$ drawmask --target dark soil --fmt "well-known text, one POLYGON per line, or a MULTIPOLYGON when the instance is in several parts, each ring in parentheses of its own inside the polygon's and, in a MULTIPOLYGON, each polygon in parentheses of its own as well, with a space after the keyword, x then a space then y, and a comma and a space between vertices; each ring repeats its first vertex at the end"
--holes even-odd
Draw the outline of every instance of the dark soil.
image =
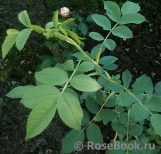
MULTIPOLYGON (((57 115, 52 121, 46 130, 40 135, 30 140, 25 141, 26 127, 26 123, 30 110, 26 109, 19 101, 18 99, 10 99, 4 96, 13 88, 18 85, 25 85, 30 83, 28 77, 23 77, 22 75, 18 78, 12 78, 12 74, 11 76, 0 83, 0 95, 4 100, 5 104, 3 108, 0 117, 0 154, 59 154, 61 147, 61 142, 63 138, 70 129, 63 124, 57 115)), ((147 22, 140 25, 131 26, 131 28, 134 33, 134 38, 127 40, 120 39, 116 39, 117 45, 115 51, 111 52, 107 51, 106 55, 113 55, 119 58, 117 71, 114 71, 114 74, 121 73, 126 70, 129 70, 135 79, 141 75, 145 74, 152 78, 154 84, 161 80, 161 24, 161 13, 153 12, 153 14, 149 13, 149 15, 145 8, 142 13, 146 16, 147 22), (144 14, 145 12, 147 16, 144 14)), ((0 32, 4 32, 0 36, 0 42, 5 37, 4 30, 19 25, 15 19, 17 19, 17 14, 22 10, 28 8, 30 14, 35 23, 45 23, 47 14, 46 9, 42 2, 34 2, 31 0, 26 1, 18 0, 12 2, 4 1, 0 0, 0 17, 1 15, 0 22, 4 24, 1 27, 0 32)), ((26 55, 23 57, 30 61, 30 57, 36 53, 41 48, 35 41, 29 41, 30 47, 27 48, 26 55), (29 55, 27 51, 32 51, 32 54, 29 55)), ((100 127, 106 143, 110 142, 110 138, 114 138, 114 133, 110 127, 110 126, 103 127, 100 123, 100 127)), ((24 74, 31 70, 35 70, 31 62, 31 67, 28 67, 19 71, 22 74, 24 74)), ((9 61, 16 63, 16 66, 12 63, 9 64, 15 66, 15 70, 12 72, 16 71, 19 65, 17 61, 12 61, 12 57, 8 57, 9 61)), ((89 50, 97 44, 87 41, 86 46, 89 50)), ((93 153, 98 154, 102 151, 83 151, 82 153, 93 153)), ((43 39, 38 37, 39 41, 36 41, 39 43, 44 41, 43 39)), ((99 31, 98 27, 95 27, 95 31, 99 31)), ((38 36, 33 35, 33 39, 38 36)))

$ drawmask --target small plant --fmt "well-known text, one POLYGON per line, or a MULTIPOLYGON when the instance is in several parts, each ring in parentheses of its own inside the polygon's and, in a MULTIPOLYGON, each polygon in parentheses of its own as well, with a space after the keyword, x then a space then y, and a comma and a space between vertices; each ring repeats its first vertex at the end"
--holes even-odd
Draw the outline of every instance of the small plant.
POLYGON ((109 37, 112 35, 125 39, 132 38, 134 33, 126 26, 129 24, 139 24, 147 20, 139 13, 140 9, 139 5, 129 1, 125 2, 121 8, 115 3, 111 1, 104 1, 104 8, 107 15, 93 14, 91 17, 96 24, 104 29, 107 33, 106 38, 97 32, 90 32, 89 36, 93 39, 99 42, 92 50, 91 52, 87 52, 82 49, 83 44, 82 39, 67 26, 75 19, 70 18, 60 23, 58 19, 58 11, 55 12, 52 22, 47 23, 45 28, 36 25, 32 25, 26 11, 23 11, 18 15, 20 22, 24 24, 27 28, 21 31, 14 29, 7 30, 7 36, 2 46, 2 55, 4 59, 15 42, 17 50, 22 50, 31 32, 34 31, 44 35, 47 39, 52 38, 67 42, 75 48, 75 53, 73 53, 73 58, 65 60, 63 63, 58 63, 53 67, 45 68, 35 74, 36 85, 19 86, 11 90, 6 96, 13 98, 21 98, 21 103, 31 111, 27 121, 27 132, 26 139, 32 138, 41 133, 49 124, 57 112, 64 123, 72 129, 63 139, 61 153, 69 153, 75 150, 79 150, 86 138, 93 143, 92 148, 99 150, 105 150, 109 154, 126 153, 130 154, 141 153, 159 153, 161 147, 157 146, 143 146, 149 144, 153 141, 158 144, 158 140, 161 135, 161 104, 161 81, 154 86, 151 80, 148 76, 144 75, 138 78, 132 83, 132 74, 127 70, 120 74, 114 75, 110 75, 108 71, 118 68, 115 63, 118 59, 113 56, 101 56, 105 49, 113 51, 117 43, 109 37), (116 142, 123 145, 120 149, 108 148, 103 142, 103 136, 97 123, 99 121, 105 125, 110 124, 112 128, 116 133, 111 142, 111 146, 116 142), (131 148, 126 145, 133 145, 137 143, 137 148, 131 148), (81 107, 84 103, 86 108, 81 107), (77 148, 77 144, 79 140, 79 144, 77 148))

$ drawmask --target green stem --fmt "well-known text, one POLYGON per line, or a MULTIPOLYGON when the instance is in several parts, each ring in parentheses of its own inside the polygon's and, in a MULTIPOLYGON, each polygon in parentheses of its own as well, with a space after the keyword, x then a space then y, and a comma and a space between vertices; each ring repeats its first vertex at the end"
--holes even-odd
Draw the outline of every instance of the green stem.
POLYGON ((100 58, 102 49, 105 42, 108 38, 112 31, 118 24, 117 22, 109 32, 106 37, 102 43, 100 48, 96 56, 96 63, 98 63, 100 58))
POLYGON ((81 61, 80 59, 75 69, 70 77, 63 88, 61 92, 62 95, 68 85, 70 81, 73 77, 77 69, 81 62, 81 61))
POLYGON ((57 32, 53 34, 55 35, 54 36, 71 44, 74 46, 82 53, 83 57, 84 58, 89 61, 93 63, 95 67, 98 74, 99 75, 105 78, 106 80, 107 78, 107 77, 103 75, 101 68, 101 66, 100 65, 95 62, 97 61, 95 61, 88 55, 86 53, 75 41, 67 36, 61 34, 57 32))
POLYGON ((107 79, 108 76, 108 79, 111 79, 110 75, 109 75, 106 71, 106 74, 108 74, 107 77, 103 75, 102 71, 101 70, 101 66, 100 65, 95 62, 97 61, 95 61, 86 54, 78 44, 74 43, 73 45, 78 49, 87 60, 93 63, 95 67, 98 74, 99 75, 106 79, 107 79))
POLYGON ((109 99, 111 96, 115 94, 115 92, 111 92, 113 93, 110 93, 108 97, 106 99, 104 103, 99 110, 92 120, 81 130, 83 131, 90 125, 99 114, 101 110, 102 110, 106 103, 109 99))
POLYGON ((88 76, 92 76, 99 75, 95 72, 87 74, 88 76))
POLYGON ((119 24, 117 23, 116 23, 109 32, 105 39, 104 40, 100 48, 102 50, 104 42, 105 42, 111 33, 114 28, 119 24))
POLYGON ((125 90, 137 100, 139 104, 143 106, 151 115, 153 115, 151 111, 143 105, 141 101, 132 93, 126 88, 124 87, 125 90))

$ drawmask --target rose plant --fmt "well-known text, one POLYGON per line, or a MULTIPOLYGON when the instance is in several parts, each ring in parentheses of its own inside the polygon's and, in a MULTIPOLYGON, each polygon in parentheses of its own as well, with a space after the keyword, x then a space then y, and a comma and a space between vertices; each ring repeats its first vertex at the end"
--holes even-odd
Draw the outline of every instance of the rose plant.
MULTIPOLYGON (((21 98, 21 103, 31 111, 27 121, 27 132, 26 139, 32 138, 41 133, 49 124, 57 112, 64 123, 72 129, 63 139, 61 153, 69 153, 75 150, 73 145, 78 141, 83 143, 86 139, 96 144, 103 144, 103 135, 98 125, 98 121, 103 123, 104 125, 111 124, 112 129, 116 132, 115 136, 111 140, 111 144, 115 141, 126 144, 137 142, 141 145, 153 142, 158 143, 156 139, 160 138, 161 134, 161 103, 161 81, 154 86, 149 76, 143 75, 138 78, 132 83, 132 74, 126 69, 122 74, 112 75, 108 72, 117 68, 115 63, 118 59, 113 56, 101 56, 107 50, 113 51, 116 45, 115 41, 109 37, 112 35, 124 39, 133 38, 133 32, 126 26, 129 24, 139 24, 147 20, 139 13, 140 7, 138 4, 128 1, 123 4, 121 8, 114 2, 110 1, 104 1, 105 15, 95 14, 91 16, 93 21, 107 33, 106 37, 102 36, 99 32, 90 32, 89 36, 93 39, 100 42, 89 52, 83 50, 83 39, 71 30, 68 25, 75 19, 71 18, 59 23, 58 15, 58 11, 55 12, 52 22, 47 23, 45 28, 36 25, 32 25, 28 15, 26 11, 20 12, 18 16, 21 23, 27 27, 21 31, 14 29, 7 29, 7 35, 2 46, 2 55, 4 59, 14 44, 15 44, 18 50, 22 50, 31 32, 35 31, 45 36, 47 39, 52 38, 66 42, 73 46, 77 52, 73 53, 71 58, 62 63, 58 63, 53 67, 45 68, 35 73, 36 85, 19 86, 11 90, 6 96, 12 98, 21 98)), ((160 147, 156 145, 154 149, 128 149, 129 148, 115 150, 107 148, 106 153, 111 154, 128 154, 159 153, 160 147)))

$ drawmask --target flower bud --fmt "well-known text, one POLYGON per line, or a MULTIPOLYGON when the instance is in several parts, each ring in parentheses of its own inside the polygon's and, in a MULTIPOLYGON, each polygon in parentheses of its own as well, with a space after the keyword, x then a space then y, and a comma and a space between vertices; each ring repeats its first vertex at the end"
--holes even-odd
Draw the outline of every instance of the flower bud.
POLYGON ((70 14, 70 10, 66 7, 62 7, 60 11, 61 16, 66 17, 70 14))

